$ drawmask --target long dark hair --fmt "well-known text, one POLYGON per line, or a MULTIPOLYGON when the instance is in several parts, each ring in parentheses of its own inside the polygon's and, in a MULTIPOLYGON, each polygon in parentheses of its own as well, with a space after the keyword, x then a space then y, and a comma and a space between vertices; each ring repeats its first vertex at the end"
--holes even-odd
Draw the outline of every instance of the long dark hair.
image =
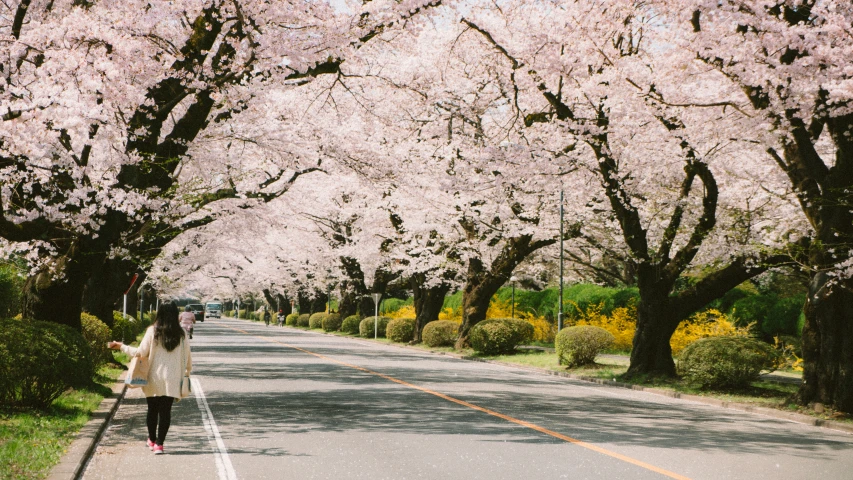
POLYGON ((167 351, 171 351, 175 349, 185 337, 185 333, 178 320, 178 308, 174 302, 166 302, 160 305, 157 311, 156 318, 154 325, 154 339, 155 343, 160 343, 167 351))

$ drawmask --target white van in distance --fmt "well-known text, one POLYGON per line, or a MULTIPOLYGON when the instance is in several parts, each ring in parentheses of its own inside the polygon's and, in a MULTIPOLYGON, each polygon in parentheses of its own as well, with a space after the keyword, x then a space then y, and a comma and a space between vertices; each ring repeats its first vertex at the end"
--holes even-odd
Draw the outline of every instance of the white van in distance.
POLYGON ((221 318, 222 304, 218 302, 210 302, 205 305, 205 318, 221 318))

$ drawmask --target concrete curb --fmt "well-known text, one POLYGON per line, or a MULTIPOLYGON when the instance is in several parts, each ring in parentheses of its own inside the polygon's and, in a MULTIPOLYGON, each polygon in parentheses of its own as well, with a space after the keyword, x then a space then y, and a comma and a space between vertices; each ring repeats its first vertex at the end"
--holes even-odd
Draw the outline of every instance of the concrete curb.
MULTIPOLYGON (((853 425, 834 421, 815 418, 807 415, 770 408, 720 400, 697 395, 685 394, 657 388, 647 387, 568 373, 554 371, 490 360, 448 352, 423 349, 402 344, 386 343, 380 343, 383 345, 414 350, 419 352, 450 356, 458 359, 492 364, 519 369, 543 375, 554 376, 603 385, 634 390, 728 409, 751 413, 851 434, 853 434, 853 425)), ((294 328, 301 331, 350 339, 366 342, 377 343, 371 339, 345 336, 319 331, 294 328)))
POLYGON ((121 375, 116 383, 112 387, 112 396, 103 399, 88 421, 78 433, 75 439, 66 450, 59 462, 50 472, 46 480, 76 480, 82 476, 86 466, 125 394, 127 388, 123 381, 126 374, 126 370, 121 375))

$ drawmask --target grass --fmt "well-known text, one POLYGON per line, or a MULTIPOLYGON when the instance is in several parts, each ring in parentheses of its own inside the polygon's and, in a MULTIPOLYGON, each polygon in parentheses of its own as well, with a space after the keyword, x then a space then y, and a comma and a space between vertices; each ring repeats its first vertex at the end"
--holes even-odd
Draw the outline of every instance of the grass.
POLYGON ((89 388, 78 390, 70 389, 58 398, 46 411, 10 411, 0 410, 0 479, 38 479, 46 477, 51 468, 58 463, 62 455, 77 433, 88 420, 105 396, 111 395, 110 385, 116 381, 122 370, 108 365, 100 370, 89 388))

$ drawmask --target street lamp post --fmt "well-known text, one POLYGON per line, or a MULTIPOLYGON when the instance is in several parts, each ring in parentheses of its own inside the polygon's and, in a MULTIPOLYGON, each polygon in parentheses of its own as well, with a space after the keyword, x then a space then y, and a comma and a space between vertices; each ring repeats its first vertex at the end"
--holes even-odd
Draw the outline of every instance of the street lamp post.
POLYGON ((517 277, 513 276, 510 279, 511 284, 512 288, 512 294, 511 301, 512 305, 511 309, 512 313, 511 312, 511 317, 514 318, 515 304, 515 284, 517 280, 517 277))
POLYGON ((562 330, 563 324, 563 290, 564 286, 563 282, 564 272, 564 222, 563 220, 564 214, 563 200, 564 196, 563 190, 561 190, 560 195, 560 271, 559 294, 559 299, 558 320, 557 331, 562 330))
POLYGON ((378 307, 381 300, 382 294, 380 293, 372 293, 371 296, 375 304, 375 314, 374 319, 375 323, 374 327, 375 339, 378 339, 378 307))

